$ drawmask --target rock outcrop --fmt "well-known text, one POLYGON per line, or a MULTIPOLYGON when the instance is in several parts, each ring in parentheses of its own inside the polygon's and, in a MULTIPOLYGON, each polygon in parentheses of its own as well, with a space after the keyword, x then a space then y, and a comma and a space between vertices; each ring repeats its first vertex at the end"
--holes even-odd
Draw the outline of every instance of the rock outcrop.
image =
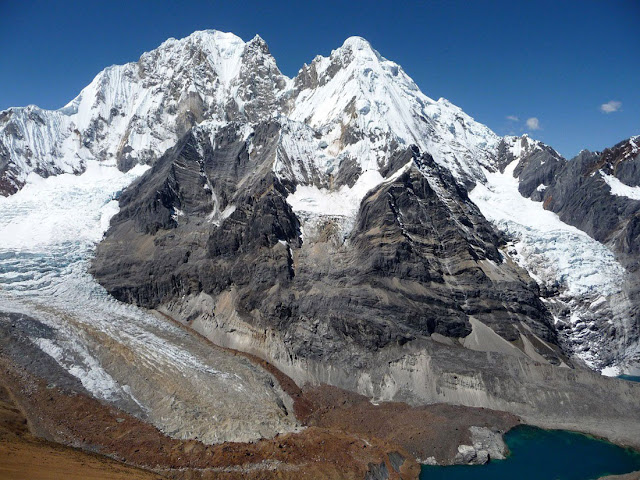
POLYGON ((470 465, 473 464, 482 465, 487 463, 491 460, 503 460, 506 456, 507 448, 500 432, 495 432, 485 427, 480 427, 472 426, 470 429, 472 445, 459 445, 457 454, 454 459, 454 464, 470 465))
POLYGON ((281 126, 269 121, 246 131, 232 125, 211 136, 203 126, 195 130, 120 196, 121 212, 114 218, 104 241, 99 245, 91 272, 116 298, 169 313, 217 343, 253 353, 269 360, 299 383, 330 383, 381 400, 403 400, 415 405, 439 401, 511 411, 533 424, 589 431, 625 443, 637 442, 634 430, 640 415, 632 397, 638 385, 606 379, 581 368, 566 368, 570 363, 559 348, 548 311, 538 299, 537 286, 524 271, 499 254, 500 240, 452 176, 415 148, 396 153, 383 181, 364 196, 351 230, 345 235, 344 219, 298 217, 286 199, 302 186, 284 182, 272 174, 281 126), (612 393, 618 400, 613 408, 609 401, 612 393))

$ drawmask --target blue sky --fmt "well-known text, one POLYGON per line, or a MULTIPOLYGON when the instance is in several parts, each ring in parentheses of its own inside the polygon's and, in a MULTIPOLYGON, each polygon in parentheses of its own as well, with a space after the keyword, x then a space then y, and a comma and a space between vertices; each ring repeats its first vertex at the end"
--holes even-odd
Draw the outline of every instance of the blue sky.
POLYGON ((302 1, 186 2, 134 1, 44 2, 0 0, 0 109, 33 103, 45 108, 60 108, 76 95, 105 66, 137 60, 141 53, 155 48, 168 37, 183 37, 195 30, 211 28, 233 32, 248 41, 258 32, 267 42, 282 71, 291 77, 317 54, 327 55, 350 35, 366 37, 382 55, 399 63, 427 95, 433 98, 445 97, 500 134, 530 133, 570 157, 583 148, 599 150, 640 132, 640 1, 502 1, 382 1, 370 2, 302 1))

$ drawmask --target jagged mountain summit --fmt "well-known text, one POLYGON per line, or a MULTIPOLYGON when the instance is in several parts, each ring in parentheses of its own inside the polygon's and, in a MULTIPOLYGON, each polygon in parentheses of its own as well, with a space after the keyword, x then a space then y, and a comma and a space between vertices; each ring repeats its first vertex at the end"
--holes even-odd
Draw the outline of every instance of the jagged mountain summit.
MULTIPOLYGON (((382 162, 393 144, 406 146, 416 144, 464 178, 481 176, 477 163, 488 163, 488 152, 499 140, 497 136, 445 100, 435 102, 424 95, 398 65, 383 58, 362 38, 350 38, 327 58, 319 57, 303 68, 294 80, 281 74, 264 41, 258 36, 246 43, 234 35, 215 31, 202 31, 180 40, 169 39, 154 51, 143 54, 137 62, 106 68, 73 100, 61 110, 47 111, 34 106, 7 109, 0 116, 0 192, 5 195, 18 191, 32 172, 43 177, 53 174, 84 171, 86 160, 115 161, 123 171, 138 163, 151 164, 193 126, 203 121, 222 122, 236 121, 250 123, 270 118, 285 117, 321 133, 327 143, 326 152, 330 157, 353 161, 366 170, 382 162)), ((305 165, 317 171, 307 173, 323 173, 328 169, 325 163, 305 165)))
MULTIPOLYGON (((398 65, 382 57, 362 38, 352 37, 327 57, 317 57, 291 80, 282 74, 260 36, 246 43, 232 34, 204 30, 181 40, 170 39, 135 63, 107 68, 65 108, 55 111, 16 107, 0 113, 0 188, 19 202, 45 177, 64 173, 93 172, 97 164, 135 173, 141 163, 151 167, 118 195, 119 206, 103 213, 93 228, 109 227, 91 260, 90 273, 117 300, 167 314, 216 343, 265 358, 300 384, 328 383, 381 400, 403 400, 415 405, 444 402, 509 411, 536 425, 573 428, 631 442, 637 423, 629 422, 629 412, 638 417, 629 387, 601 378, 582 364, 613 373, 636 371, 639 362, 635 241, 637 138, 610 153, 595 154, 586 162, 567 161, 550 147, 527 137, 500 137, 447 101, 428 98, 398 65), (592 232, 584 218, 607 218, 605 233, 592 232), (598 209, 598 204, 612 206, 615 218, 598 209), (610 395, 619 395, 620 402, 611 407, 610 395), (572 170, 589 163, 578 175, 572 170)), ((140 381, 132 395, 162 423, 165 406, 140 381)), ((265 431, 290 427, 287 408, 266 411, 265 431)), ((92 343, 85 347, 106 370, 119 364, 92 343)), ((109 330, 102 317, 100 325, 117 346, 126 341, 109 330)), ((268 390, 264 396, 279 405, 280 392, 268 390)), ((190 429, 186 419, 179 432, 190 429)))
POLYGON ((245 121, 257 121, 261 115, 275 107, 277 102, 265 100, 286 86, 286 80, 279 72, 263 41, 258 37, 247 43, 234 35, 215 31, 197 32, 182 41, 170 39, 154 51, 143 54, 137 62, 106 68, 73 100, 60 110, 46 111, 34 106, 15 108, 2 112, 2 164, 2 190, 5 195, 20 189, 31 172, 45 177, 52 174, 83 171, 88 160, 115 161, 120 169, 127 170, 137 163, 151 164, 194 125, 204 119, 223 122, 239 118, 245 121), (250 93, 248 84, 257 73, 263 85, 252 84, 250 93), (251 98, 256 99, 259 105, 253 106, 251 98))

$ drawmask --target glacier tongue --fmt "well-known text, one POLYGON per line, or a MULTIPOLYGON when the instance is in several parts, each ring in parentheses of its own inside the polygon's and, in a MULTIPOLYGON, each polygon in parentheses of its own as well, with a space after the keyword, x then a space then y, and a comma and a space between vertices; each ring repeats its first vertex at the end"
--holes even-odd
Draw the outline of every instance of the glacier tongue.
POLYGON ((519 160, 515 160, 502 172, 486 172, 487 183, 477 185, 470 194, 470 198, 477 204, 484 216, 518 241, 514 246, 517 256, 529 270, 545 284, 550 286, 557 284, 570 295, 578 295, 596 292, 603 295, 608 295, 620 291, 624 270, 609 249, 580 230, 564 223, 552 212, 544 210, 542 203, 525 198, 518 192, 518 180, 512 176, 519 160))
POLYGON ((10 332, 26 331, 30 341, 74 377, 94 396, 146 420, 175 438, 197 438, 206 443, 226 441, 251 441, 293 429, 296 423, 281 406, 288 397, 276 387, 264 387, 274 380, 260 369, 215 349, 201 339, 168 322, 138 308, 115 301, 86 271, 95 246, 102 237, 111 217, 118 211, 116 195, 148 167, 138 166, 126 173, 120 172, 113 163, 88 161, 83 175, 66 174, 43 179, 36 176, 18 193, 0 201, 0 324, 10 332), (33 319, 21 318, 15 328, 8 328, 5 312, 21 314, 33 319), (46 328, 28 330, 29 322, 36 322, 46 328))
MULTIPOLYGON (((551 312, 569 311, 568 316, 556 317, 557 327, 563 328, 568 346, 578 356, 594 368, 601 368, 599 343, 606 339, 596 339, 600 314, 615 318, 612 310, 619 310, 627 301, 621 291, 626 271, 609 249, 580 230, 561 221, 555 213, 543 209, 543 204, 524 197, 518 191, 518 179, 513 176, 520 158, 508 164, 503 173, 486 171, 487 184, 477 184, 469 195, 484 215, 511 238, 512 242, 508 247, 508 254, 525 269, 542 285, 550 291, 558 292, 555 298, 545 300, 551 312), (566 328, 561 324, 567 322, 566 328)), ((523 152, 516 148, 511 151, 516 156, 520 157, 523 152)))

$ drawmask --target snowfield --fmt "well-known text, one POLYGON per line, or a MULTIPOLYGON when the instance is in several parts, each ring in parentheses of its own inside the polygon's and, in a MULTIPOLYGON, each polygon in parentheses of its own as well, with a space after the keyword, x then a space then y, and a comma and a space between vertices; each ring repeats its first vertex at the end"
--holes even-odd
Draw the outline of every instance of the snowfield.
POLYGON ((612 195, 625 197, 634 200, 640 200, 640 186, 635 186, 635 187, 626 185, 617 178, 611 175, 606 174, 601 171, 599 173, 605 181, 610 188, 610 191, 612 195))
POLYGON ((394 181, 410 168, 412 162, 410 162, 386 179, 376 170, 365 171, 351 188, 344 184, 339 190, 320 189, 314 186, 299 186, 294 193, 287 196, 287 201, 295 213, 302 221, 303 235, 305 226, 309 224, 316 224, 324 217, 337 219, 341 225, 343 238, 347 236, 353 228, 360 205, 367 193, 382 184, 394 181))
POLYGON ((541 282, 549 286, 559 285, 568 295, 575 296, 594 293, 608 295, 619 292, 625 270, 616 260, 612 252, 606 247, 578 229, 561 221, 555 213, 545 210, 540 202, 533 201, 520 195, 518 188, 518 180, 512 175, 519 161, 516 160, 506 167, 504 173, 494 172, 485 172, 487 183, 477 185, 470 193, 470 197, 479 208, 485 217, 514 239, 515 259, 541 282))

